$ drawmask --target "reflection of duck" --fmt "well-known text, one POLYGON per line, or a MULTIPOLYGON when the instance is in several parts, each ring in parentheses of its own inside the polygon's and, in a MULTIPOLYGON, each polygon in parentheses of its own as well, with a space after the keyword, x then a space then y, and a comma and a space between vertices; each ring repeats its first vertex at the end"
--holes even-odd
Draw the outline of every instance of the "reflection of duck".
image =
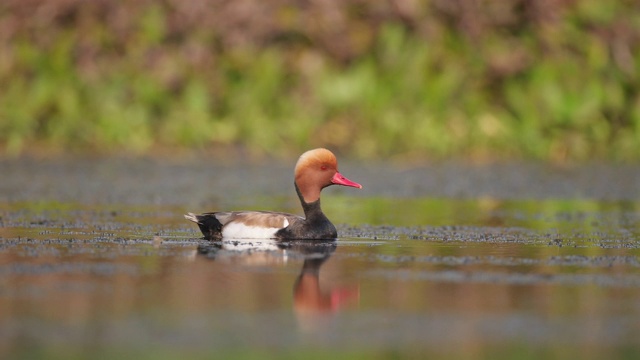
POLYGON ((320 268, 326 261, 335 249, 335 245, 330 252, 321 253, 316 251, 313 257, 309 257, 304 260, 303 266, 294 286, 294 308, 298 315, 316 313, 329 313, 334 312, 340 308, 346 302, 358 297, 358 289, 338 288, 333 288, 328 291, 324 291, 320 285, 320 268))
POLYGON ((306 240, 284 241, 280 241, 269 239, 224 239, 197 246, 197 253, 211 259, 239 261, 244 264, 251 265, 269 265, 284 264, 291 258, 303 259, 307 265, 307 261, 312 261, 317 264, 317 268, 328 259, 338 246, 335 240, 315 241, 306 240))
POLYGON ((185 218, 196 223, 204 235, 205 239, 211 240, 237 238, 312 239, 334 239, 338 236, 336 229, 323 213, 320 206, 320 193, 323 188, 334 184, 359 188, 363 187, 338 173, 336 156, 328 150, 320 148, 308 151, 301 155, 295 167, 295 179, 294 184, 306 217, 284 213, 255 211, 214 212, 197 215, 192 213, 186 214, 185 218))
POLYGON ((251 266, 271 266, 280 265, 286 263, 288 259, 288 253, 284 243, 275 240, 267 239, 223 239, 225 240, 214 241, 203 245, 199 245, 197 249, 198 254, 206 257, 212 260, 218 260, 251 266))
POLYGON ((293 307, 300 324, 304 329, 314 329, 330 314, 334 313, 345 305, 359 299, 359 290, 358 286, 346 287, 333 287, 327 291, 320 285, 320 268, 330 257, 337 247, 335 240, 321 241, 298 240, 294 241, 256 240, 247 239, 241 240, 234 239, 214 242, 198 247, 198 253, 212 259, 222 259, 240 261, 245 265, 253 266, 278 265, 285 263, 290 259, 300 258, 304 260, 301 271, 294 284, 293 293, 293 307))

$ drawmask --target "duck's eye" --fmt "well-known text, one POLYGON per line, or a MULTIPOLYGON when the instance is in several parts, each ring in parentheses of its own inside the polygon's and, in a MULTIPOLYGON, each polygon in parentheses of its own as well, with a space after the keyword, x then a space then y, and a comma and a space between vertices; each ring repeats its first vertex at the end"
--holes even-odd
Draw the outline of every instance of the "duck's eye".
POLYGON ((327 170, 327 166, 325 165, 321 165, 320 169, 323 171, 327 170))

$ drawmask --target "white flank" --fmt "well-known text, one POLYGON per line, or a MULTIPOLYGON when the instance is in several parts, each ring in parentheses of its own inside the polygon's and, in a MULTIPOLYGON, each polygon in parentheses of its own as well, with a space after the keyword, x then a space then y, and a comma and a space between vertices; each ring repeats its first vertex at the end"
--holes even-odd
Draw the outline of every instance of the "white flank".
MULTIPOLYGON (((222 235, 223 239, 270 239, 274 238, 277 231, 282 228, 271 228, 252 226, 248 226, 242 223, 236 222, 232 222, 225 225, 222 230, 222 235)), ((285 220, 285 228, 288 224, 288 221, 285 220)))

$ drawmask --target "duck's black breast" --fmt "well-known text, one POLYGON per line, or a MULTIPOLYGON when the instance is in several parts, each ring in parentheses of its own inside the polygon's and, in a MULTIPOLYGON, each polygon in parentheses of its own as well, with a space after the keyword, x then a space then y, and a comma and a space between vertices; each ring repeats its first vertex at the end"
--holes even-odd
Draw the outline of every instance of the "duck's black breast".
POLYGON ((335 227, 324 214, 320 207, 320 200, 310 203, 301 202, 305 213, 305 218, 290 223, 287 227, 280 230, 276 233, 276 238, 281 239, 333 239, 337 238, 337 231, 335 227))
POLYGON ((328 221, 324 223, 313 226, 308 226, 311 225, 305 221, 307 220, 302 220, 296 224, 292 224, 288 227, 280 230, 276 233, 276 238, 284 240, 294 240, 298 239, 303 240, 320 240, 337 239, 337 231, 334 225, 328 221))

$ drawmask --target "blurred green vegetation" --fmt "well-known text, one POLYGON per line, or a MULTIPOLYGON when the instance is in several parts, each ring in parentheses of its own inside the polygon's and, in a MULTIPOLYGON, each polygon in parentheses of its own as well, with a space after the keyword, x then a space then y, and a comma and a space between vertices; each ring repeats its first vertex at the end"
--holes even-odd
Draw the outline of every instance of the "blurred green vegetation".
POLYGON ((194 149, 243 148, 255 154, 291 155, 314 146, 325 146, 360 158, 395 157, 413 160, 454 156, 485 159, 530 158, 559 161, 593 159, 640 160, 640 3, 635 0, 607 1, 591 0, 437 1, 397 1, 331 0, 305 3, 293 0, 228 2, 219 0, 185 2, 179 0, 120 2, 105 0, 5 0, 0 5, 0 153, 16 155, 33 150, 149 153, 159 149, 194 149))
POLYGON ((522 360, 546 358, 563 358, 575 356, 587 359, 592 359, 607 356, 617 359, 637 359, 638 349, 630 346, 610 349, 608 353, 602 351, 586 350, 575 345, 561 347, 560 345, 541 347, 528 344, 507 343, 502 345, 497 345, 475 348, 466 348, 450 349, 446 348, 428 349, 405 346, 394 349, 378 349, 374 347, 367 349, 338 348, 334 349, 315 347, 308 349, 295 348, 287 349, 273 348, 255 349, 244 346, 236 349, 222 348, 200 349, 171 348, 166 345, 146 346, 117 348, 104 346, 82 348, 71 346, 34 347, 31 343, 31 347, 12 352, 15 360, 42 358, 53 360, 63 359, 68 360, 84 359, 90 357, 102 360, 118 359, 134 356, 138 359, 170 360, 187 356, 191 359, 219 359, 242 360, 246 359, 285 360, 302 358, 312 360, 329 358, 334 359, 354 360, 367 359, 375 360, 414 359, 423 357, 457 359, 497 359, 522 360))

